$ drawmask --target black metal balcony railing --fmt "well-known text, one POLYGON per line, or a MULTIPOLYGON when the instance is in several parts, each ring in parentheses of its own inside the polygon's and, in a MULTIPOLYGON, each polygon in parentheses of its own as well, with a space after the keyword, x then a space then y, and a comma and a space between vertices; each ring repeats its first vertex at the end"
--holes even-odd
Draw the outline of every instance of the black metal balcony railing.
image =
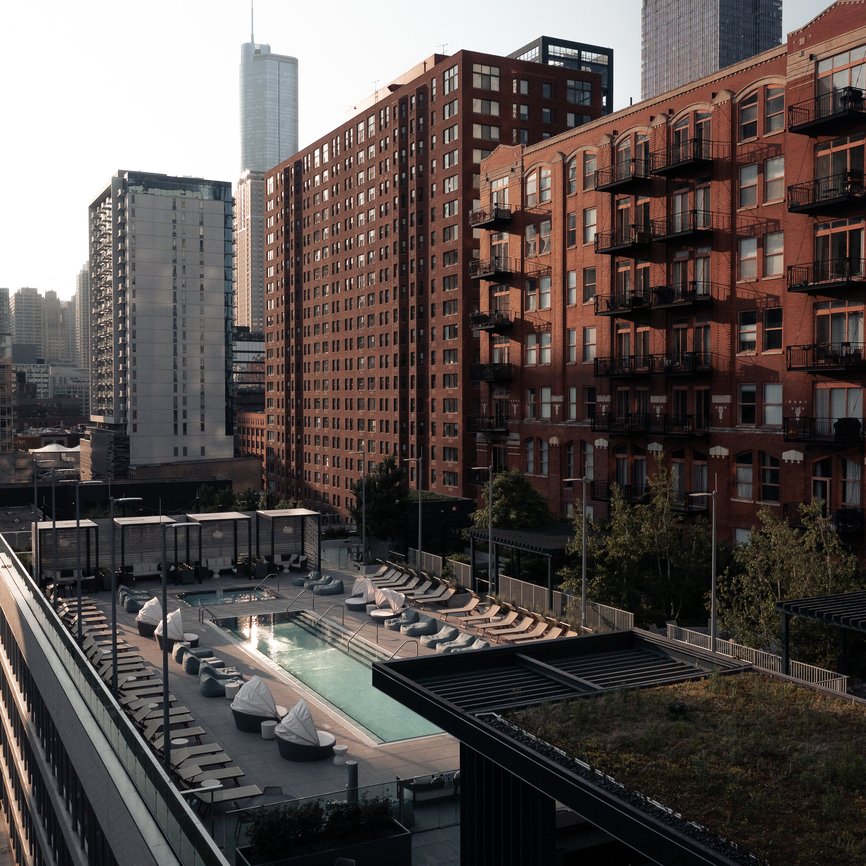
POLYGON ((510 206, 506 205, 494 205, 487 209, 477 209, 470 212, 469 217, 469 224, 471 228, 494 228, 506 225, 510 223, 512 219, 512 210, 510 206))
POLYGON ((595 178, 595 188, 599 191, 622 191, 643 186, 652 174, 652 167, 651 160, 647 158, 632 158, 615 162, 612 166, 597 170, 595 178))
POLYGON ((595 240, 595 251, 601 253, 624 254, 631 250, 643 249, 654 241, 652 223, 618 226, 614 231, 597 233, 595 240))
POLYGON ((703 436, 708 432, 710 417, 705 414, 687 414, 683 415, 673 414, 662 415, 662 432, 669 435, 680 436, 703 436))
POLYGON ((685 285, 661 286, 652 288, 652 307, 659 308, 685 306, 713 301, 713 287, 711 283, 706 281, 690 281, 685 285))
POLYGON ((786 349, 787 370, 804 370, 812 372, 845 371, 866 369, 864 362, 864 344, 860 342, 837 342, 833 343, 819 343, 790 346, 786 349))
POLYGON ((850 445, 862 442, 863 438, 863 426, 860 418, 820 418, 800 416, 801 417, 785 417, 783 424, 784 440, 791 442, 808 442, 831 443, 842 445, 850 445))
POLYGON ((787 270, 787 287, 790 292, 813 292, 825 290, 861 287, 866 283, 866 259, 845 259, 827 260, 816 262, 789 266, 787 270))
POLYGON ((863 170, 848 170, 836 174, 789 186, 787 194, 789 210, 793 212, 813 214, 844 215, 854 208, 863 207, 866 202, 866 189, 863 170))
POLYGON ((708 210, 691 209, 670 215, 664 220, 658 221, 654 234, 658 240, 680 243, 684 243, 691 239, 706 239, 713 231, 715 222, 713 213, 708 210))
POLYGON ((863 89, 852 87, 843 87, 788 107, 788 127, 791 132, 812 135, 828 134, 846 129, 854 123, 862 122, 866 116, 866 101, 863 89))
POLYGON ((605 377, 625 377, 639 375, 648 375, 653 369, 653 355, 632 355, 620 357, 614 356, 596 358, 594 362, 594 371, 596 376, 605 377))
POLYGON ((714 157, 714 151, 713 142, 702 138, 691 138, 686 140, 672 143, 668 148, 652 153, 652 172, 657 175, 667 176, 688 174, 710 165, 714 157))
POLYGON ((510 363, 489 363, 485 364, 473 364, 470 368, 470 376, 471 380, 492 383, 498 383, 507 382, 511 380, 513 376, 513 365, 510 363))
POLYGON ((597 315, 622 316, 647 311, 651 308, 652 295, 649 289, 637 289, 630 291, 617 291, 610 295, 596 295, 595 302, 595 311, 597 315))
POLYGON ((646 433, 651 431, 651 417, 649 413, 641 412, 623 414, 611 413, 601 413, 592 419, 592 431, 626 434, 629 433, 646 433))
POLYGON ((861 535, 864 529, 864 511, 862 507, 846 506, 834 512, 832 518, 832 524, 836 531, 840 535, 861 535))
POLYGON ((515 272, 515 265, 511 257, 504 256, 495 256, 485 259, 478 259, 470 261, 470 277, 474 279, 491 279, 509 277, 515 272))
POLYGON ((617 484, 617 482, 608 480, 594 480, 591 485, 591 499, 598 501, 610 501, 612 497, 612 489, 615 485, 619 487, 620 493, 625 501, 633 504, 645 501, 648 494, 648 487, 645 483, 636 485, 628 484, 617 484))
POLYGON ((482 416, 470 418, 470 430, 475 433, 479 434, 488 439, 504 437, 508 435, 508 418, 504 416, 482 416))
POLYGON ((655 371, 666 375, 677 376, 700 375, 709 374, 712 370, 712 352, 690 351, 679 353, 674 353, 662 356, 654 356, 655 371))
POLYGON ((470 312, 469 321, 470 327, 474 330, 481 330, 499 334, 505 333, 511 330, 513 323, 512 314, 507 310, 501 310, 477 311, 470 312))
POLYGON ((694 491, 678 490, 674 489, 673 493, 674 507, 682 511, 689 513, 706 513, 710 507, 710 497, 706 496, 693 496, 692 493, 704 493, 708 491, 694 491))

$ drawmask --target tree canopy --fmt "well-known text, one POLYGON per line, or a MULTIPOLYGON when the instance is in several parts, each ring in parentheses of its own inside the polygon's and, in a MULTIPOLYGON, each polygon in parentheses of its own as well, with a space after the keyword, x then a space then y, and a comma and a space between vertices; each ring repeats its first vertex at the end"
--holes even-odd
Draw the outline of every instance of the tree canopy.
POLYGON ((402 532, 405 512, 408 506, 409 497, 404 470, 398 465, 395 455, 388 455, 382 462, 370 470, 370 464, 367 465, 368 472, 353 483, 351 489, 355 501, 349 506, 350 514, 360 531, 363 517, 367 536, 382 539, 392 538, 402 532))
MULTIPOLYGON (((493 490, 493 524, 496 528, 507 529, 533 529, 546 525, 552 518, 544 497, 533 488, 523 473, 515 468, 494 475, 493 490)), ((482 505, 471 514, 472 528, 483 529, 488 527, 488 504, 489 484, 484 484, 482 496, 482 505)))

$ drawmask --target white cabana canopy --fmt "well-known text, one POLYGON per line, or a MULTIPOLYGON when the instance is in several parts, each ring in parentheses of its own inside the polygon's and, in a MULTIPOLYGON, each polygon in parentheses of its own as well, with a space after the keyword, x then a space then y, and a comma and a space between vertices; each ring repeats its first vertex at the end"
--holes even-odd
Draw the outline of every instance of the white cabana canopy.
POLYGON ((405 605, 405 594, 389 589, 375 589, 375 604, 380 608, 389 608, 395 613, 399 612, 405 605))
POLYGON ((273 696, 266 682, 258 676, 254 676, 245 683, 238 691, 231 705, 232 709, 242 713, 276 719, 278 715, 276 704, 273 696))
POLYGON ((376 588, 372 581, 368 577, 360 576, 355 579, 352 590, 351 596, 359 598, 366 602, 371 602, 374 600, 376 588))
MULTIPOLYGON (((181 610, 179 608, 167 615, 166 622, 167 636, 170 640, 177 641, 184 641, 184 634, 181 610)), ((161 618, 155 630, 155 635, 163 635, 162 625, 163 626, 161 618)))
POLYGON ((319 746, 319 736, 309 709, 305 701, 301 698, 292 708, 289 712, 275 728, 275 735, 288 741, 306 745, 319 746))
POLYGON ((160 600, 155 597, 146 602, 136 616, 136 620, 149 624, 161 624, 162 616, 162 609, 160 600))

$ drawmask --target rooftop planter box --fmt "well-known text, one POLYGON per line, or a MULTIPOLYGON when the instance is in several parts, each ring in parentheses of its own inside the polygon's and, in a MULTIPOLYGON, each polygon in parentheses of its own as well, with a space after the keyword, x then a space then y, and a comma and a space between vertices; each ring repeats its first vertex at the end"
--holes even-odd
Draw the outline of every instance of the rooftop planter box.
POLYGON ((380 798, 353 803, 330 803, 326 810, 317 801, 296 807, 280 806, 262 810, 250 827, 250 844, 236 849, 236 866, 332 866, 337 858, 344 857, 354 861, 357 866, 412 866, 411 833, 393 818, 389 801, 380 798))

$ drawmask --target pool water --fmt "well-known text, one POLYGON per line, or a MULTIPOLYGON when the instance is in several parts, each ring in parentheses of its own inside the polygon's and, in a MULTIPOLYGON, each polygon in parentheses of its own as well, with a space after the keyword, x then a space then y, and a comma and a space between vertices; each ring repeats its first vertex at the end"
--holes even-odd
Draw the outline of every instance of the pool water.
POLYGON ((440 729, 372 686, 370 667, 293 621, 261 624, 261 617, 249 624, 249 620, 228 629, 237 637, 284 669, 376 738, 384 742, 389 742, 442 733, 440 729))
POLYGON ((177 596, 191 606, 201 606, 209 604, 217 604, 240 603, 277 597, 267 589, 250 589, 240 588, 222 590, 181 593, 177 596))

